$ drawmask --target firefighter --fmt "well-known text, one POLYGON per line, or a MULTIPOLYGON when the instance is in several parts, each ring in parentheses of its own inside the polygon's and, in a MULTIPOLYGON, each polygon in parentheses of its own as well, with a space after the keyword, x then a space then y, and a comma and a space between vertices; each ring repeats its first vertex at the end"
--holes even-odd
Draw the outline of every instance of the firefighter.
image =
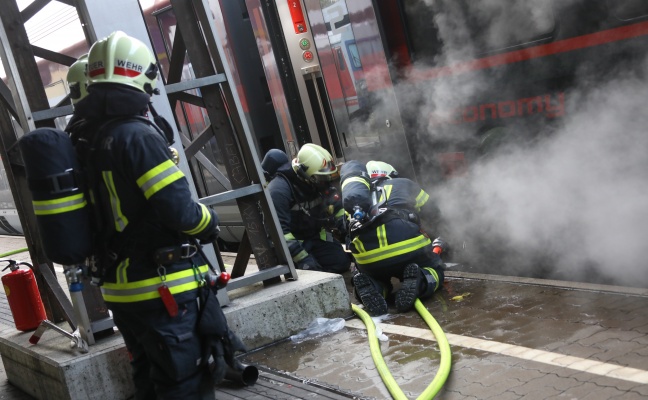
POLYGON ((293 261, 298 269, 339 273, 349 271, 350 259, 339 241, 333 237, 331 230, 343 222, 344 211, 341 206, 341 199, 334 186, 339 182, 339 172, 330 153, 321 146, 309 143, 302 146, 296 158, 291 161, 285 153, 276 149, 271 150, 263 157, 262 166, 273 177, 267 186, 293 261))
POLYGON ((438 210, 429 200, 429 195, 410 179, 398 177, 397 171, 389 164, 377 161, 370 161, 357 173, 349 173, 349 169, 358 164, 351 161, 342 166, 342 195, 345 208, 353 218, 350 222, 350 241, 349 248, 354 256, 357 272, 352 279, 355 295, 371 316, 378 316, 388 312, 388 299, 393 299, 398 312, 406 312, 412 308, 416 299, 430 297, 443 283, 445 266, 439 255, 432 251, 434 247, 448 247, 440 237, 432 241, 423 226, 438 217, 438 210), (357 202, 358 189, 365 192, 364 196, 371 196, 365 201, 360 201, 368 210, 364 212, 355 206, 359 214, 352 213, 355 204, 347 204, 350 198, 357 202), (392 277, 397 278, 401 281, 400 289, 393 294, 392 277))
MULTIPOLYGON (((69 90, 69 96, 73 109, 76 104, 87 96, 87 86, 88 82, 87 75, 87 66, 88 54, 83 54, 72 64, 68 70, 66 78, 69 90)), ((75 114, 72 114, 65 131, 71 134, 71 139, 75 145, 78 139, 77 134, 84 129, 80 128, 83 123, 79 117, 75 114)))
POLYGON ((73 106, 87 95, 87 63, 88 55, 87 53, 80 56, 70 67, 67 74, 66 79, 68 83, 69 92, 69 97, 73 106))
POLYGON ((208 267, 198 251, 198 240, 202 243, 215 241, 218 233, 218 218, 213 210, 193 200, 187 179, 171 159, 164 133, 145 117, 158 77, 158 68, 153 54, 145 44, 118 30, 92 45, 87 60, 88 94, 74 105, 75 118, 83 122, 74 127, 80 143, 85 143, 88 154, 80 155, 100 215, 97 224, 97 241, 103 244, 99 251, 102 295, 123 338, 130 356, 137 399, 186 399, 215 398, 211 378, 221 379, 225 372, 225 360, 229 365, 233 353, 244 350, 241 341, 229 330, 216 296, 201 289, 201 277, 208 272, 208 267), (215 363, 212 377, 206 361, 213 353, 215 363), (218 331, 213 337, 205 324, 218 331), (199 311, 198 296, 202 306, 199 311))

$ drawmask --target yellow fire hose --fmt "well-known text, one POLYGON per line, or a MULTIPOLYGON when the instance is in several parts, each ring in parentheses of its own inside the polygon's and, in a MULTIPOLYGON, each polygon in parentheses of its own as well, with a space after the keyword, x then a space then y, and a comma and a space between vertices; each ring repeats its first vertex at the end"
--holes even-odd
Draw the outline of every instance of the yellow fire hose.
POLYGON ((2 258, 19 253, 27 251, 29 249, 26 247, 24 248, 22 248, 10 251, 3 253, 0 254, 0 258, 2 258))
MULTIPOLYGON (((415 303, 415 308, 429 327, 436 338, 440 351, 440 366, 433 380, 416 400, 428 400, 433 399, 445 383, 450 372, 451 364, 451 352, 449 344, 443 331, 436 321, 424 306, 418 298, 415 303)), ((392 397, 396 400, 407 400, 407 398, 392 376, 382 356, 377 336, 375 332, 376 328, 370 316, 363 310, 354 304, 352 304, 352 309, 360 318, 367 328, 368 337, 372 358, 381 377, 392 397)))

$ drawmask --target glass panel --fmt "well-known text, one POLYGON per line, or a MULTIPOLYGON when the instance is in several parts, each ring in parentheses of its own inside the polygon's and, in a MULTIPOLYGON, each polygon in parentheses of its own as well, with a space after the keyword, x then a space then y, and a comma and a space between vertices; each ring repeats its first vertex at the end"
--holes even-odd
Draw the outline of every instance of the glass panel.
POLYGON ((351 25, 346 3, 339 0, 320 0, 324 20, 327 31, 329 42, 332 49, 338 76, 344 98, 344 101, 349 115, 359 111, 362 106, 360 99, 360 95, 366 88, 362 66, 358 52, 353 31, 351 25))
POLYGON ((611 14, 622 20, 630 20, 648 15, 648 1, 644 0, 609 0, 607 1, 611 14))
POLYGON ((404 8, 414 52, 419 60, 433 61, 441 49, 453 49, 453 60, 472 58, 488 53, 523 45, 550 38, 556 25, 551 0, 523 0, 512 2, 497 0, 441 0, 433 3, 425 0, 404 0, 404 8))
POLYGON ((409 150, 402 119, 393 84, 381 34, 381 25, 378 21, 376 2, 372 0, 310 0, 305 4, 315 3, 308 14, 313 31, 327 91, 344 148, 345 159, 366 160, 377 159, 391 164, 405 176, 414 176, 414 172, 409 150))

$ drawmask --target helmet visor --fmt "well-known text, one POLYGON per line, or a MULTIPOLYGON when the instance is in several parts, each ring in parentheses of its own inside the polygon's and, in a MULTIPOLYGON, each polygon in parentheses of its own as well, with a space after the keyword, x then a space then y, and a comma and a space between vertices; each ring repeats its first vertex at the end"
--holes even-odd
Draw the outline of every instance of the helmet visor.
POLYGON ((313 180, 317 183, 334 181, 340 177, 338 169, 332 160, 328 160, 324 166, 318 170, 309 178, 313 180))

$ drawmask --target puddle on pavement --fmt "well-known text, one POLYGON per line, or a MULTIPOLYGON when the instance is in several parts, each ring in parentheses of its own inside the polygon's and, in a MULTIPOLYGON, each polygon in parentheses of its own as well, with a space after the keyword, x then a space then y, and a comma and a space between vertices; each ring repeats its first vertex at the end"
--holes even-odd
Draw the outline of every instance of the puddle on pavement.
MULTIPOLYGON (((367 397, 378 398, 391 398, 378 372, 371 356, 366 330, 346 327, 342 330, 330 335, 296 344, 288 340, 247 354, 242 357, 242 362, 259 365, 291 375, 303 380, 313 380, 367 397)), ((387 333, 388 341, 380 343, 382 355, 391 373, 408 397, 415 398, 423 391, 432 380, 437 372, 440 361, 440 354, 436 342, 387 333)), ((466 357, 473 359, 484 354, 473 350, 456 347, 452 349, 452 362, 457 363, 466 357)))

